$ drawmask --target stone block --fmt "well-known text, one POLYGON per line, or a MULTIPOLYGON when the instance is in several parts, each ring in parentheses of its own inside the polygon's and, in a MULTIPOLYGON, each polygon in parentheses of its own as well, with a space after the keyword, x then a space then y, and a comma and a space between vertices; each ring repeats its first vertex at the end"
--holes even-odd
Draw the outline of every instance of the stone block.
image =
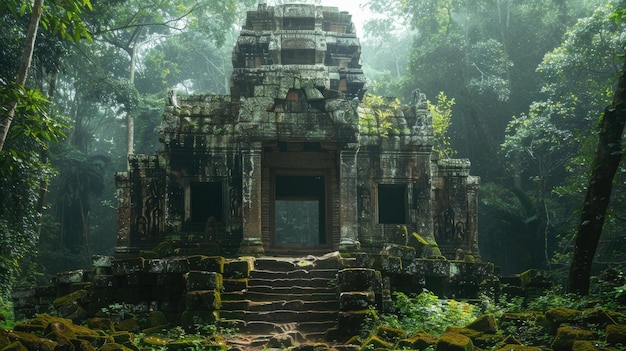
POLYGON ((83 270, 76 270, 72 271, 62 272, 57 273, 56 280, 56 284, 67 284, 85 282, 89 281, 89 271, 83 270))
POLYGON ((609 324, 605 329, 606 333, 606 342, 613 345, 618 344, 626 345, 626 325, 609 324))
POLYGON ((445 332, 439 339, 436 344, 436 350, 441 351, 473 351, 474 349, 473 343, 469 337, 457 333, 451 332, 445 332))
POLYGON ((120 286, 119 278, 118 276, 108 275, 96 275, 92 280, 92 286, 95 288, 116 288, 120 286))
POLYGON ((373 328, 378 318, 377 310, 361 310, 359 311, 343 311, 338 313, 337 327, 340 334, 341 332, 344 336, 353 335, 357 335, 361 330, 373 328))
POLYGON ((112 269, 114 275, 124 275, 132 273, 140 272, 144 270, 144 259, 140 257, 136 257, 134 258, 120 259, 112 261, 112 269))
POLYGON ((189 270, 205 271, 210 272, 223 273, 225 261, 224 257, 220 256, 208 256, 196 255, 187 257, 189 264, 189 270))
POLYGON ((220 293, 215 290, 201 290, 197 291, 188 292, 185 297, 185 302, 186 310, 191 311, 209 311, 218 310, 221 308, 221 304, 220 293))
POLYGON ((339 299, 341 311, 351 311, 364 310, 371 309, 375 304, 375 295, 373 291, 365 292, 354 291, 352 292, 344 292, 340 293, 340 299, 339 299))
POLYGON ((416 258, 416 250, 414 247, 410 246, 394 244, 388 244, 383 247, 383 252, 393 257, 398 257, 405 261, 411 261, 416 258))
POLYGON ((349 268, 338 271, 338 280, 339 290, 343 292, 356 291, 379 291, 382 287, 382 283, 379 275, 377 275, 375 270, 367 268, 349 268))
POLYGON ((195 325, 204 323, 207 324, 211 324, 216 323, 219 318, 219 311, 193 311, 185 310, 181 315, 181 323, 184 328, 189 328, 195 325))
POLYGON ((598 333, 595 331, 587 330, 567 325, 563 325, 557 329, 556 335, 551 345, 552 351, 571 351, 575 340, 596 340, 598 337, 598 333))
POLYGON ((225 262, 224 267, 224 272, 223 274, 225 278, 245 278, 250 275, 251 267, 253 263, 247 260, 237 260, 225 262))
POLYGON ((102 267, 107 268, 111 268, 112 266, 113 257, 112 256, 100 255, 93 255, 92 258, 92 266, 95 268, 102 267))
POLYGON ((166 259, 160 259, 157 258, 153 259, 145 260, 144 266, 145 268, 145 272, 152 273, 163 273, 166 271, 167 261, 166 259))
POLYGON ((248 288, 248 278, 240 278, 236 279, 232 278, 234 279, 223 279, 223 286, 225 291, 240 291, 244 290, 248 288))
POLYGON ((222 288, 222 275, 219 273, 203 271, 191 271, 185 275, 186 285, 186 291, 203 290, 210 290, 214 289, 221 290, 222 288))
POLYGON ((166 272, 169 273, 187 273, 189 270, 189 263, 186 257, 174 257, 176 258, 171 258, 167 261, 166 266, 166 272))

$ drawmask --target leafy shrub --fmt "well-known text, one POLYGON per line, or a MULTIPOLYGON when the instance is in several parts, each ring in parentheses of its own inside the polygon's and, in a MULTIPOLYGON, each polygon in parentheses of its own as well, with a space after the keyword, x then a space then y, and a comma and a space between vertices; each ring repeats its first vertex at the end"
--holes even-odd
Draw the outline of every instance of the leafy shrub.
POLYGON ((450 299, 440 299, 434 294, 427 290, 425 290, 418 295, 410 297, 405 294, 398 292, 394 293, 394 300, 396 311, 394 314, 386 314, 381 317, 382 324, 388 326, 405 330, 410 333, 420 330, 427 332, 433 335, 440 335, 450 326, 464 326, 475 320, 481 311, 474 305, 450 299))

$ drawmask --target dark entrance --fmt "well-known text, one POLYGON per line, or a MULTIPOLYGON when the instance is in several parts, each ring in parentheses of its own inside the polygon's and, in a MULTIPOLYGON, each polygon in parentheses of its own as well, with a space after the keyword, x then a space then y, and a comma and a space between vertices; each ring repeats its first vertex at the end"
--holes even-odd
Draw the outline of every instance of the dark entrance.
POLYGON ((321 175, 275 175, 274 180, 275 188, 273 213, 274 221, 274 244, 278 246, 296 246, 300 248, 309 248, 326 244, 326 194, 325 177, 321 175))

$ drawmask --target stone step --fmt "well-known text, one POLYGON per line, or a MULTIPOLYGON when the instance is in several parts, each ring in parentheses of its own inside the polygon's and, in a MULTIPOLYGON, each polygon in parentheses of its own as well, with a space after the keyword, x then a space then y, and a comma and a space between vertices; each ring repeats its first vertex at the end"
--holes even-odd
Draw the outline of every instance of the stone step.
POLYGON ((289 287, 297 286, 301 286, 330 289, 335 289, 337 285, 337 280, 333 278, 279 278, 275 279, 257 278, 250 278, 248 281, 248 287, 259 286, 289 287))
POLYGON ((289 295, 314 294, 331 294, 338 295, 336 288, 326 288, 303 286, 283 286, 261 285, 255 285, 253 286, 249 286, 247 290, 249 292, 272 294, 276 296, 289 295))
POLYGON ((221 294, 222 301, 244 300, 259 301, 270 301, 283 300, 290 301, 294 300, 311 301, 327 301, 331 300, 336 301, 338 300, 338 294, 334 292, 330 293, 326 292, 313 292, 298 294, 288 294, 287 292, 280 294, 273 293, 270 288, 270 292, 250 291, 225 292, 221 294))
POLYGON ((222 304, 221 311, 237 310, 260 311, 264 311, 283 310, 287 309, 294 310, 339 310, 339 304, 337 300, 319 301, 288 300, 266 301, 260 301, 242 300, 228 301, 222 300, 222 304))
POLYGON ((269 270, 255 269, 250 272, 250 278, 259 279, 302 279, 321 278, 336 279, 338 270, 336 269, 310 269, 312 270, 299 269, 287 271, 275 271, 269 270))
POLYGON ((231 319, 242 320, 246 322, 255 322, 259 321, 275 323, 293 323, 316 322, 323 322, 336 321, 338 317, 338 311, 326 311, 304 310, 300 311, 288 310, 260 311, 235 310, 231 311, 222 311, 220 313, 220 317, 226 319, 231 319))
POLYGON ((297 330, 306 335, 317 335, 323 337, 328 329, 336 326, 336 321, 304 322, 279 323, 263 321, 251 321, 247 322, 242 320, 235 320, 221 319, 219 326, 222 328, 231 328, 237 330, 238 333, 250 335, 266 335, 278 333, 283 333, 295 330, 297 330))

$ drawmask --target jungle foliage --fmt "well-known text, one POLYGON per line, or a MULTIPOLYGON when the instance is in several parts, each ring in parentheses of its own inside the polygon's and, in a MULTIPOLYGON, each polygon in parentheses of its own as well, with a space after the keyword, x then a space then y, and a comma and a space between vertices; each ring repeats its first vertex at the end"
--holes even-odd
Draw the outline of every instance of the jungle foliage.
MULTIPOLYGON (((397 96, 407 104, 416 88, 427 95, 435 118, 439 157, 469 157, 472 162, 472 172, 482 177, 480 241, 483 259, 499 263, 506 275, 530 268, 551 268, 564 273, 570 261, 582 202, 598 137, 596 130, 603 108, 611 103, 614 85, 624 60, 623 0, 588 1, 442 0, 423 1, 369 0, 365 6, 378 15, 364 25, 362 59, 372 96, 368 102, 384 123, 386 111, 375 108, 380 96, 397 96)), ((227 93, 231 67, 230 52, 245 11, 257 2, 251 0, 199 1, 177 0, 45 1, 26 84, 15 83, 32 12, 31 1, 9 0, 0 2, 0 114, 4 117, 13 102, 17 111, 0 156, 0 300, 6 300, 14 282, 46 281, 58 270, 86 266, 90 252, 111 253, 116 225, 113 171, 125 169, 127 152, 152 153, 159 147, 155 130, 169 88, 189 92, 227 93)), ((594 271, 623 264, 626 176, 623 160, 618 166, 596 256, 594 271)), ((383 122, 382 133, 390 132, 383 122)))

